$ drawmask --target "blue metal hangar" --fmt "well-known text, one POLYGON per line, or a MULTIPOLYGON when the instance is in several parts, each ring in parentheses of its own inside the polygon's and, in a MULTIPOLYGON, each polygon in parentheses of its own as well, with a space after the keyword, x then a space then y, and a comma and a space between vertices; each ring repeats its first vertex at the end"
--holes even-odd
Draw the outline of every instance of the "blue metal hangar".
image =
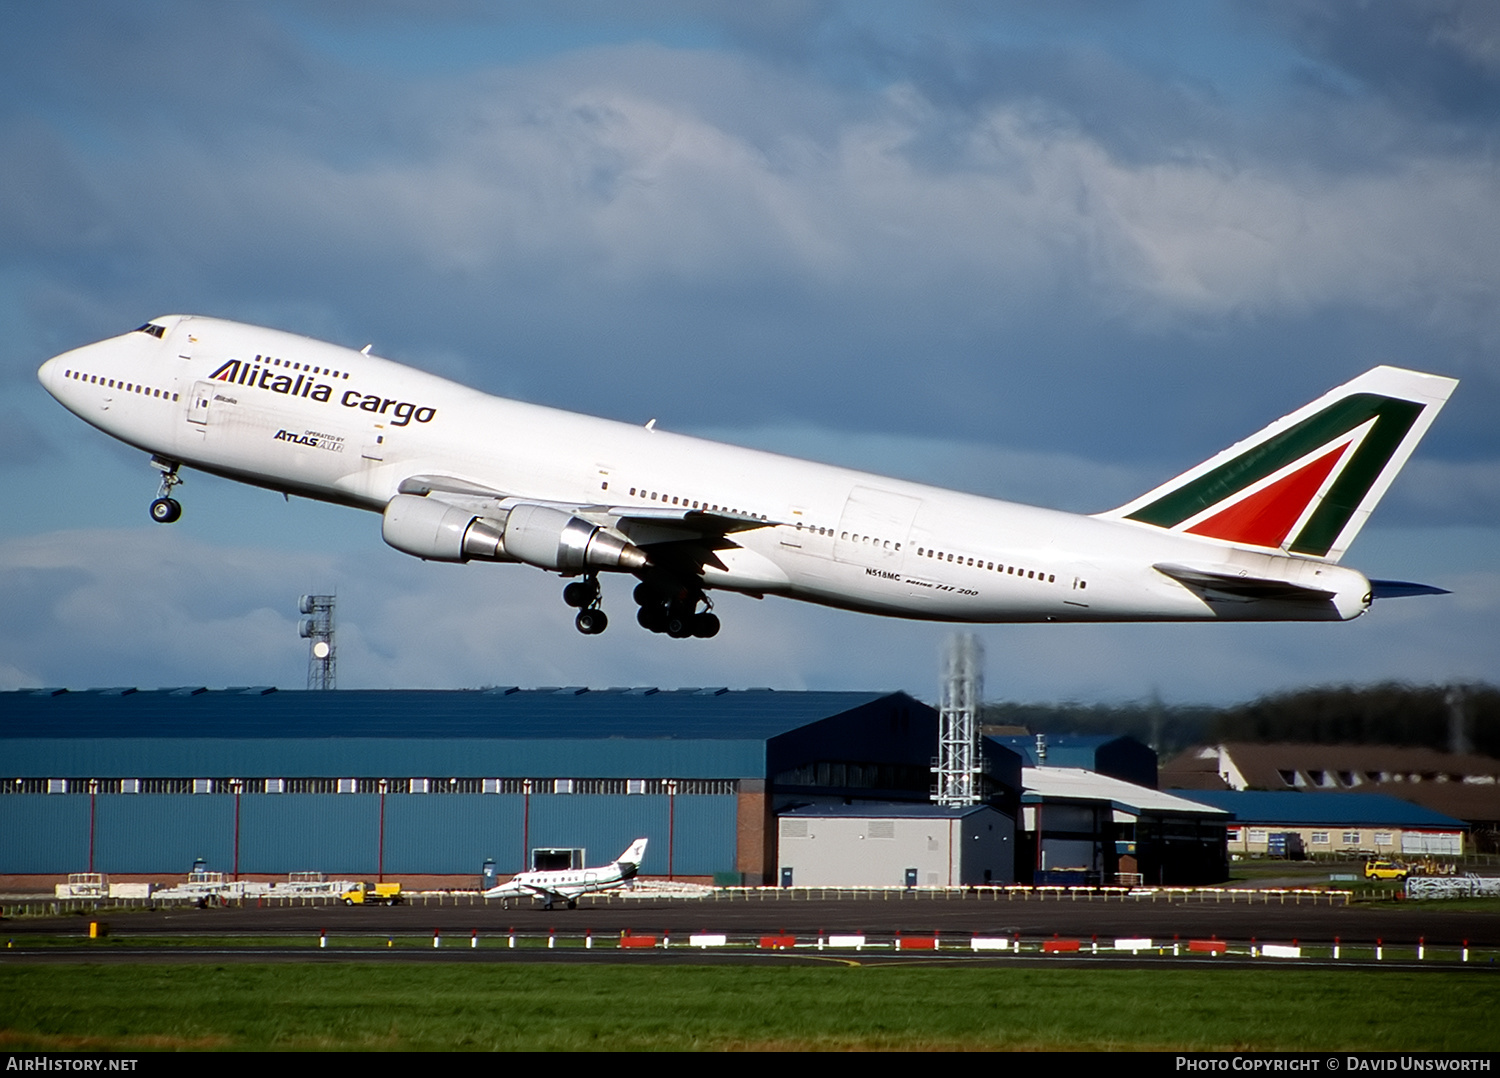
POLYGON ((182 875, 201 857, 211 870, 262 877, 307 870, 354 876, 454 876, 470 887, 488 859, 499 873, 608 861, 641 835, 651 839, 643 874, 773 883, 778 808, 832 800, 927 801, 938 719, 935 710, 902 693, 550 688, 455 691, 188 689, 20 690, 0 695, 0 875, 58 875, 70 872, 182 875))

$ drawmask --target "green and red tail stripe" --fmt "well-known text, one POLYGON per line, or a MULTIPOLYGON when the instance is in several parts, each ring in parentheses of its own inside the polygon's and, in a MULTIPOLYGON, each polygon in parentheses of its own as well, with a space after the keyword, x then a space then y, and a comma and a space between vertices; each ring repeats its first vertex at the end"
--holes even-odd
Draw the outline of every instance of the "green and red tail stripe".
POLYGON ((1238 546, 1265 548, 1333 561, 1342 556, 1457 384, 1453 379, 1385 366, 1375 368, 1132 502, 1102 516, 1218 540, 1238 546))

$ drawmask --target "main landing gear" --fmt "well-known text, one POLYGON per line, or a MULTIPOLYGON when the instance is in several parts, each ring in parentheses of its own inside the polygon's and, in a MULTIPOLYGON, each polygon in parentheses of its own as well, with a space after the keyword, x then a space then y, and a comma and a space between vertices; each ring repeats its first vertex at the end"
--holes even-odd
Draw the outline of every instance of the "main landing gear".
POLYGON ((589 574, 581 580, 572 582, 565 586, 563 593, 564 602, 569 606, 579 609, 575 624, 579 632, 585 635, 597 635, 607 629, 608 619, 600 607, 601 591, 597 574, 589 574))
POLYGON ((637 616, 638 624, 652 632, 663 633, 679 640, 691 637, 711 638, 720 631, 720 620, 711 610, 712 605, 700 588, 670 585, 664 586, 662 581, 648 581, 635 587, 634 598, 640 608, 637 616), (700 602, 706 607, 700 613, 697 608, 700 602))
POLYGON ((169 524, 178 520, 182 514, 182 505, 171 496, 172 490, 184 481, 178 476, 179 463, 152 456, 151 464, 161 472, 161 482, 156 499, 151 502, 149 512, 153 521, 163 524, 169 524))
MULTIPOLYGON (((639 607, 637 621, 643 628, 679 639, 715 637, 721 629, 720 619, 712 611, 712 604, 700 587, 680 584, 675 578, 653 574, 635 588, 634 598, 639 607)), ((590 573, 567 584, 563 590, 563 602, 579 611, 574 621, 578 631, 586 635, 597 635, 605 630, 609 621, 600 606, 601 590, 597 574, 590 573)))

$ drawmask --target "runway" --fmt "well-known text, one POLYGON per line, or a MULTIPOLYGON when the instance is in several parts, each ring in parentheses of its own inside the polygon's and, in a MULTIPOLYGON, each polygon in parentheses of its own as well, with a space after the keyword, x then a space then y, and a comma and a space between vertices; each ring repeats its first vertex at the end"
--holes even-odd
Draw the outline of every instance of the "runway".
POLYGON ((1460 947, 1470 947, 1469 969, 1492 968, 1500 950, 1500 912, 1447 911, 1439 904, 1360 903, 1348 906, 1132 900, 1088 896, 1022 900, 788 899, 732 902, 683 899, 616 899, 573 910, 482 903, 361 908, 340 906, 168 908, 132 912, 33 917, 0 922, 8 946, 0 961, 372 961, 751 962, 939 962, 1156 964, 1177 945, 1173 965, 1190 962, 1222 965, 1244 960, 1267 943, 1304 946, 1318 961, 1328 960, 1337 940, 1343 965, 1373 961, 1377 940, 1387 968, 1459 968, 1460 947), (975 935, 1022 944, 1022 952, 973 952, 969 943, 975 935), (1153 950, 1135 959, 1112 950, 1116 939, 1123 937, 1151 939, 1153 950), (1230 955, 1189 957, 1189 940, 1227 940, 1230 955), (835 935, 867 937, 864 950, 817 948, 817 941, 835 935), (1040 955, 1044 941, 1078 939, 1080 955, 1040 955), (626 950, 618 946, 621 934, 655 937, 655 946, 626 950), (92 919, 108 924, 108 939, 81 945, 92 919), (690 945, 693 934, 724 935, 727 945, 707 949, 690 945), (762 937, 791 937, 793 950, 765 950, 762 937), (898 951, 893 943, 898 936, 921 952, 898 951))

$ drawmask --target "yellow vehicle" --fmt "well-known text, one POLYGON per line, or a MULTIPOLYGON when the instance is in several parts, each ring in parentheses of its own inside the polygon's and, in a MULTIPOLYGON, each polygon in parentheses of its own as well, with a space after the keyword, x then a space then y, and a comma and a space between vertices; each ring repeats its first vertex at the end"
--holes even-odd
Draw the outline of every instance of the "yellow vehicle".
POLYGON ((396 905, 403 901, 401 886, 400 882, 374 884, 363 882, 341 894, 340 898, 345 905, 396 905))
POLYGON ((1384 859, 1376 859, 1365 862, 1364 875, 1366 879, 1385 880, 1405 880, 1410 873, 1410 867, 1400 862, 1384 859))

